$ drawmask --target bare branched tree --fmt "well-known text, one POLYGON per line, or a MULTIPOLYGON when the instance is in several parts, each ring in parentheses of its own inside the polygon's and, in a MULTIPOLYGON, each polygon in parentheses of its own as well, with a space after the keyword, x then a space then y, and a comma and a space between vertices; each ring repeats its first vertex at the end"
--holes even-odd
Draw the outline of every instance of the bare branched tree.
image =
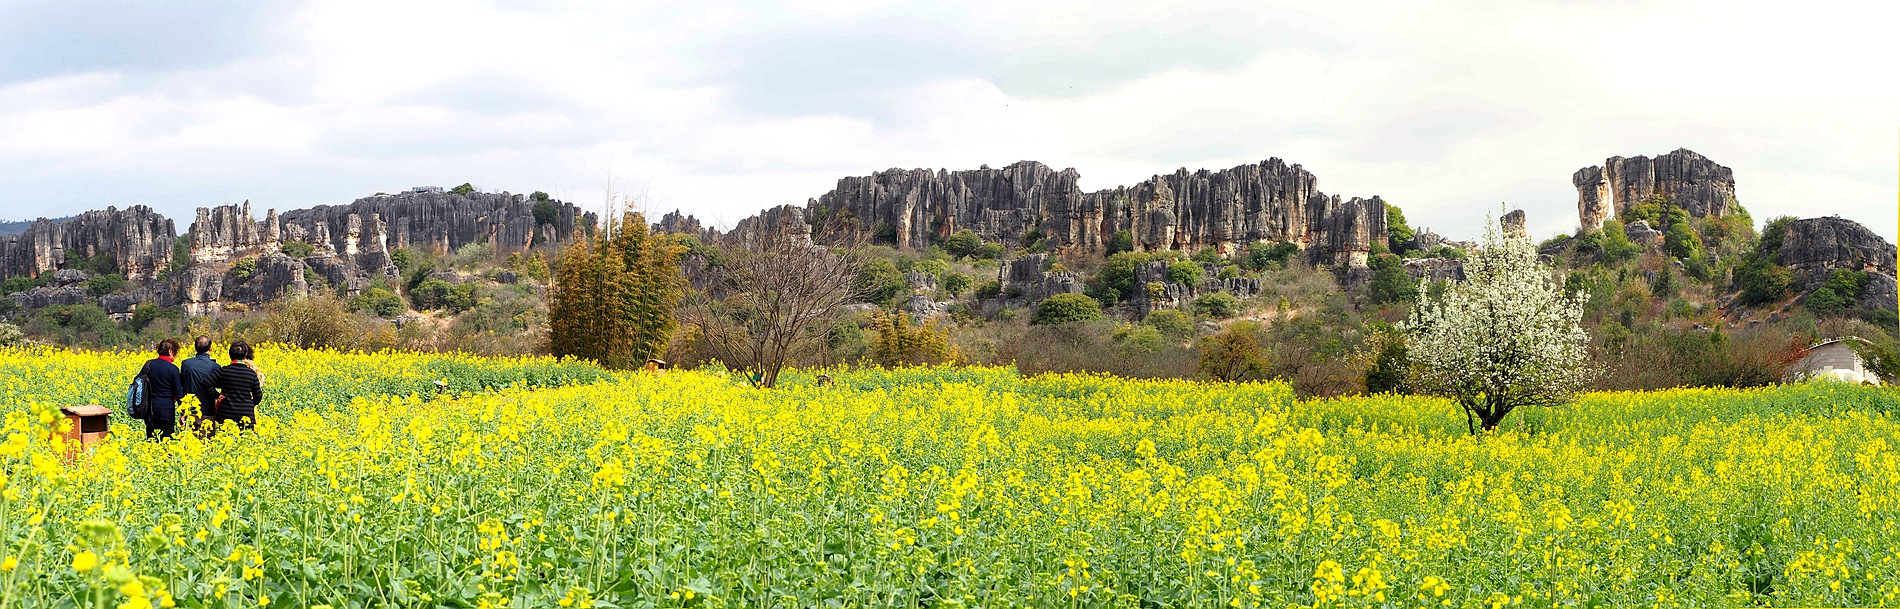
POLYGON ((751 242, 731 249, 726 260, 708 270, 709 282, 686 309, 685 321, 695 328, 705 352, 746 377, 755 387, 772 388, 787 362, 806 349, 820 345, 846 306, 859 297, 854 282, 862 265, 856 258, 813 245, 807 240, 790 236, 769 234, 753 238, 751 242))

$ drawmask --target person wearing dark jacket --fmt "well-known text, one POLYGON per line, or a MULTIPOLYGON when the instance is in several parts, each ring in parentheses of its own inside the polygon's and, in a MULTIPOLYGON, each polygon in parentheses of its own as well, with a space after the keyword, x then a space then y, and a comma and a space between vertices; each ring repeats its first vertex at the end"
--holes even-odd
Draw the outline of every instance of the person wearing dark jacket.
POLYGON ((255 369, 245 362, 253 357, 253 349, 246 342, 237 342, 231 346, 229 352, 231 363, 219 369, 213 380, 213 385, 217 390, 222 401, 217 407, 216 421, 220 424, 227 421, 235 422, 240 429, 248 430, 254 427, 256 409, 263 396, 260 377, 255 369))
POLYGON ((220 368, 210 353, 212 341, 209 337, 200 335, 194 340, 195 356, 181 361, 180 366, 184 392, 198 397, 200 416, 201 421, 215 421, 217 414, 213 411, 217 394, 213 380, 220 368))
POLYGON ((145 420, 148 439, 169 439, 175 431, 177 416, 176 411, 177 401, 184 396, 179 370, 173 362, 179 345, 176 340, 166 339, 156 345, 157 357, 146 362, 140 372, 146 379, 146 397, 150 408, 145 420))

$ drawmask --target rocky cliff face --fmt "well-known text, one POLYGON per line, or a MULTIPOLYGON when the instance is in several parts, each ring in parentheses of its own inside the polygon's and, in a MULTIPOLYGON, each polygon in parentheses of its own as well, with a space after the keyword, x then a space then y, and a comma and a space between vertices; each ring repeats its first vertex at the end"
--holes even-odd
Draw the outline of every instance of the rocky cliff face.
POLYGON ((197 219, 189 229, 191 266, 172 279, 162 292, 162 304, 182 306, 191 315, 210 314, 233 302, 253 307, 287 296, 305 296, 311 291, 310 279, 316 278, 347 295, 355 295, 379 278, 394 282, 399 275, 390 258, 386 224, 377 216, 363 217, 353 213, 342 214, 334 231, 328 219, 316 219, 307 224, 285 224, 276 210, 270 210, 262 222, 253 218, 249 203, 197 209, 197 219), (291 256, 285 251, 290 243, 309 244, 310 254, 302 257, 291 256), (247 271, 236 270, 240 261, 250 260, 247 271))
POLYGON ((596 225, 597 217, 570 204, 557 201, 537 201, 526 196, 507 193, 474 193, 466 196, 444 192, 409 192, 361 198, 348 205, 324 206, 286 212, 280 217, 286 234, 298 234, 314 245, 326 245, 330 251, 350 256, 348 241, 354 236, 360 243, 369 217, 381 218, 388 248, 407 248, 447 253, 472 243, 490 243, 498 253, 522 251, 539 244, 564 244, 596 225), (350 216, 358 218, 353 230, 350 216))
MULTIPOLYGON (((1262 240, 1297 243, 1314 263, 1363 265, 1372 243, 1386 234, 1384 202, 1377 197, 1344 199, 1319 192, 1313 174, 1276 158, 1219 171, 1183 169, 1129 186, 1091 192, 1081 191, 1074 169, 1056 170, 1034 161, 964 171, 897 169, 841 179, 833 190, 809 201, 802 214, 816 242, 839 245, 881 243, 904 249, 921 249, 959 230, 969 229, 986 239, 1026 246, 1039 241, 1050 247, 1072 247, 1091 252, 1105 252, 1107 240, 1120 231, 1129 231, 1138 250, 1190 250, 1211 246, 1230 253, 1238 245, 1262 240)), ((668 216, 655 229, 672 232, 703 230, 693 218, 668 216)), ((767 213, 789 219, 783 207, 767 213)), ((759 223, 780 222, 757 217, 759 223)))
POLYGON ((1735 184, 1732 170, 1687 149, 1679 149, 1652 159, 1644 156, 1608 158, 1604 165, 1582 168, 1573 175, 1573 184, 1579 191, 1579 213, 1581 226, 1587 230, 1600 229, 1605 219, 1647 199, 1651 196, 1660 194, 1696 217, 1727 215, 1735 201, 1735 184))
POLYGON ((72 259, 102 257, 119 273, 134 281, 149 279, 163 271, 170 262, 175 231, 172 222, 146 206, 134 206, 123 210, 113 208, 85 212, 62 222, 43 220, 36 221, 19 234, 0 237, 0 277, 35 276, 62 268, 72 259))
POLYGON ((1782 239, 1777 262, 1793 270, 1794 278, 1791 288, 1801 293, 1809 292, 1821 286, 1835 269, 1865 270, 1870 276, 1860 304, 1866 309, 1895 307, 1896 290, 1895 279, 1896 251, 1894 246, 1859 223, 1837 217, 1823 217, 1796 220, 1788 225, 1782 239))

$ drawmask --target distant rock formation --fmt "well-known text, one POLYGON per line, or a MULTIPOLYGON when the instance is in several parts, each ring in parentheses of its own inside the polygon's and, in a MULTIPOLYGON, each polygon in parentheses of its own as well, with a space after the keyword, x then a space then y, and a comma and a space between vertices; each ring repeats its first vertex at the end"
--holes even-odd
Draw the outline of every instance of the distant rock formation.
POLYGON ((1861 298, 1861 306, 1870 309, 1894 308, 1896 300, 1896 247, 1857 222, 1837 217, 1823 217, 1795 220, 1786 227, 1778 254, 1778 263, 1791 269, 1794 275, 1791 287, 1799 293, 1811 292, 1825 283, 1832 272, 1837 269, 1866 271, 1870 278, 1861 298))
POLYGON ((1134 276, 1135 289, 1130 302, 1139 316, 1144 317, 1156 310, 1182 307, 1191 303, 1196 297, 1217 292, 1227 292, 1243 298, 1260 293, 1261 287, 1259 278, 1242 277, 1217 278, 1218 268, 1204 264, 1205 278, 1198 286, 1170 281, 1168 274, 1172 261, 1158 260, 1144 263, 1136 268, 1134 276))
POLYGON ((1660 194, 1696 217, 1725 216, 1735 203, 1735 183, 1732 170, 1687 149, 1678 149, 1652 159, 1644 156, 1608 158, 1604 165, 1583 168, 1573 174, 1573 184, 1579 192, 1578 207, 1581 227, 1585 230, 1598 230, 1611 215, 1621 215, 1629 206, 1640 203, 1654 195, 1660 194))
MULTIPOLYGON (((960 171, 913 169, 896 169, 840 179, 833 190, 809 201, 801 214, 816 242, 839 245, 879 243, 916 251, 961 230, 968 229, 989 241, 1103 252, 1114 234, 1126 230, 1139 250, 1191 250, 1212 246, 1230 254, 1237 246, 1261 240, 1297 243, 1314 263, 1363 266, 1374 242, 1385 237, 1385 204, 1379 197, 1342 199, 1319 192, 1312 173, 1276 158, 1219 171, 1183 169, 1133 185, 1086 193, 1078 187, 1079 174, 1071 168, 1060 171, 1029 160, 1002 167, 960 171)), ((694 218, 668 215, 655 228, 666 232, 703 232, 694 218)), ((792 216, 784 207, 767 211, 777 219, 765 220, 764 215, 739 222, 780 226, 792 216)))
MULTIPOLYGON (((715 235, 716 240, 727 245, 736 246, 766 243, 787 243, 803 246, 813 245, 812 228, 806 219, 804 210, 792 205, 784 205, 765 210, 754 216, 740 220, 731 231, 722 235, 715 235)), ((690 225, 697 225, 696 219, 690 225)))
POLYGON ((1625 224, 1624 233, 1631 242, 1648 247, 1658 247, 1663 243, 1664 234, 1650 226, 1647 221, 1639 220, 1625 224))
POLYGON ((85 212, 61 222, 40 219, 18 234, 0 237, 0 278, 22 276, 33 277, 63 268, 73 259, 103 257, 117 272, 134 281, 150 279, 163 271, 170 263, 175 232, 171 221, 146 206, 134 206, 121 210, 115 207, 85 212))
POLYGON ((589 232, 599 218, 567 203, 507 193, 472 193, 466 196, 450 192, 413 191, 360 198, 348 205, 323 206, 286 212, 279 218, 285 230, 339 254, 350 255, 348 241, 353 238, 362 241, 363 219, 381 217, 388 247, 447 253, 472 243, 489 243, 498 254, 525 250, 540 244, 554 245, 570 243, 578 232, 589 232), (350 216, 358 217, 356 233, 351 232, 350 216))
POLYGON ((214 313, 233 303, 256 306, 287 295, 307 295, 316 281, 350 296, 379 278, 395 281, 397 274, 390 255, 391 247, 413 245, 444 254, 471 243, 492 243, 497 254, 570 242, 577 235, 590 233, 597 217, 572 205, 540 196, 476 193, 466 196, 429 190, 364 198, 346 206, 324 206, 282 214, 270 209, 262 222, 253 217, 250 203, 199 208, 193 223, 181 238, 172 221, 144 206, 86 212, 63 221, 37 220, 13 235, 0 236, 0 278, 74 272, 77 266, 96 271, 103 264, 133 282, 127 293, 95 297, 71 280, 13 294, 15 303, 29 307, 96 302, 118 317, 140 302, 183 307, 191 316, 214 313), (175 242, 184 238, 184 268, 172 268, 175 242), (308 244, 309 255, 291 256, 287 244, 308 244))
POLYGON ((1071 271, 1048 271, 1049 259, 1047 254, 1038 253, 1025 255, 1000 265, 998 279, 1001 299, 1018 302, 1024 305, 1036 303, 1052 295, 1067 293, 1082 293, 1085 288, 1081 275, 1071 271))
POLYGON ((1456 280, 1461 281, 1466 279, 1463 262, 1460 260, 1444 258, 1404 258, 1402 262, 1402 266, 1407 275, 1415 279, 1421 279, 1433 281, 1446 280, 1456 280))
POLYGON ((1506 237, 1529 237, 1526 214, 1523 209, 1515 209, 1504 215, 1500 220, 1502 231, 1506 237))

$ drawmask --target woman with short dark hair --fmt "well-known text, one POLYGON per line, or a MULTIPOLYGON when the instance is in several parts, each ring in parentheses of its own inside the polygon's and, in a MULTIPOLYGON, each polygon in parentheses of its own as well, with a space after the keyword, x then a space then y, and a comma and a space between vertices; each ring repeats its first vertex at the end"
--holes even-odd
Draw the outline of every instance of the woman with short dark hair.
POLYGON ((144 420, 148 439, 159 440, 169 438, 175 433, 177 402, 184 396, 179 369, 174 360, 180 343, 171 339, 164 339, 155 346, 156 358, 146 361, 139 374, 146 378, 146 397, 149 410, 144 420))
POLYGON ((226 421, 235 422, 240 430, 251 430, 254 426, 257 406, 262 400, 261 376, 249 363, 254 355, 253 347, 241 341, 231 345, 229 352, 231 362, 217 371, 212 383, 219 395, 215 419, 221 424, 226 421))

